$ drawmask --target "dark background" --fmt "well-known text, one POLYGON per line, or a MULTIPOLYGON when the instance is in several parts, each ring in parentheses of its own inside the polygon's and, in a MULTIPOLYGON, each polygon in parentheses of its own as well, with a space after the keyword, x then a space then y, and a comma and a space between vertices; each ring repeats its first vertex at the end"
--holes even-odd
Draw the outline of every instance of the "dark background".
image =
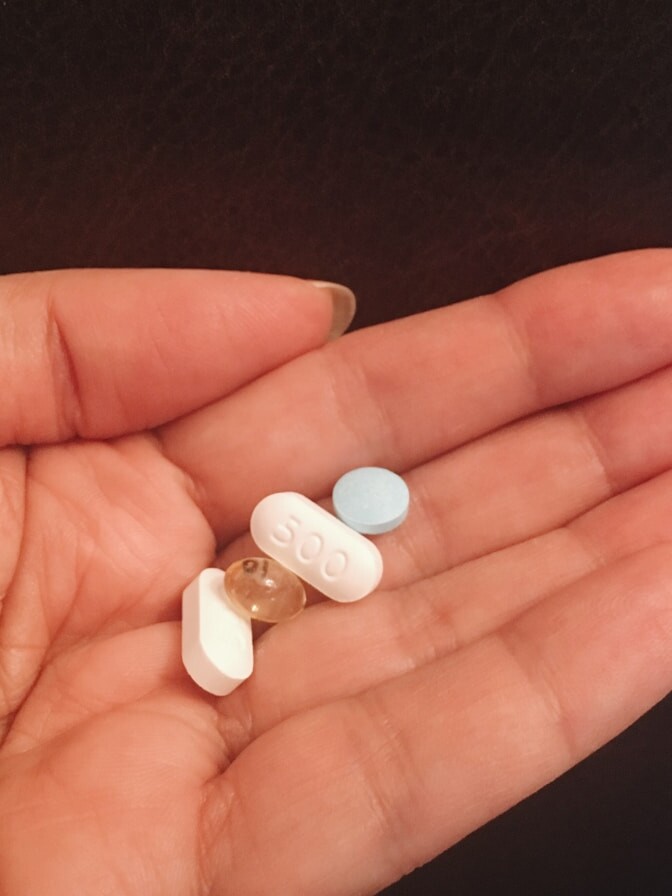
MULTIPOLYGON (((343 281, 360 296, 359 326, 469 297, 551 266, 617 250, 672 244, 672 4, 667 0, 631 3, 564 0, 513 3, 482 0, 359 2, 160 2, 0 0, 0 272, 74 266, 194 266, 252 269, 343 281)), ((669 698, 638 724, 572 772, 386 892, 484 896, 513 893, 547 896, 668 896, 672 891, 672 702, 669 698)))

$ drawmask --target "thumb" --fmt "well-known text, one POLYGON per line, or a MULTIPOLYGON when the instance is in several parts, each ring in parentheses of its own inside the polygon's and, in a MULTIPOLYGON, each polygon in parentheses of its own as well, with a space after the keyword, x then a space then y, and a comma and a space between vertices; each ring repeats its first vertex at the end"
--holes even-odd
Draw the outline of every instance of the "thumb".
POLYGON ((0 445, 57 441, 75 437, 104 438, 159 425, 208 403, 345 330, 354 312, 354 295, 343 287, 274 275, 196 270, 71 270, 0 276, 0 383, 4 389, 0 419, 0 445))

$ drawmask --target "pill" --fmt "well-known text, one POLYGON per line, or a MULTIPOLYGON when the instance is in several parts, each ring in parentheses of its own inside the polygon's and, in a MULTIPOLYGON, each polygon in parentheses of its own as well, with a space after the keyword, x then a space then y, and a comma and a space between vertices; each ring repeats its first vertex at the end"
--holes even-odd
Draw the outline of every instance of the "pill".
POLYGON ((182 619, 182 655, 183 663, 189 675, 198 685, 211 694, 223 696, 228 694, 252 674, 253 667, 252 629, 250 620, 236 611, 226 598, 224 587, 225 575, 221 569, 208 568, 202 571, 183 591, 182 619))
POLYGON ((284 492, 270 495, 261 500, 253 510, 250 523, 251 534, 259 548, 331 599, 341 602, 351 602, 364 597, 376 588, 382 575, 383 567, 382 557, 374 544, 306 497, 294 492, 284 492))
POLYGON ((306 602, 305 590, 300 579, 293 573, 273 559, 254 557, 237 561, 227 568, 225 573, 226 593, 230 601, 245 615, 264 622, 275 623, 291 619, 303 610, 306 602))
POLYGON ((409 491, 405 481, 397 474, 382 467, 362 467, 350 471, 340 477, 333 489, 332 497, 335 513, 344 523, 358 532, 371 535, 380 534, 393 530, 403 522, 407 515, 409 504, 409 491))

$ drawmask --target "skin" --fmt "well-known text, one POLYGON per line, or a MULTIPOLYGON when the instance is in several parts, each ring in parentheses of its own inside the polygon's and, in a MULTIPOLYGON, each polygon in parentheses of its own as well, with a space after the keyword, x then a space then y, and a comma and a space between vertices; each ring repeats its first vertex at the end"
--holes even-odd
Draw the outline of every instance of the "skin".
POLYGON ((323 291, 299 280, 250 274, 173 271, 73 271, 0 278, 0 381, 6 384, 0 421, 0 732, 0 892, 9 896, 285 894, 337 896, 374 893, 556 777, 628 726, 669 691, 672 680, 672 470, 672 252, 648 250, 548 271, 491 296, 357 332, 326 344, 331 309, 323 291), (254 553, 245 532, 253 504, 270 491, 295 490, 324 501, 339 474, 361 464, 388 466, 405 474, 413 499, 405 525, 376 540, 387 564, 380 590, 355 606, 321 602, 257 638, 254 676, 227 698, 210 697, 189 680, 180 662, 180 593, 203 567, 254 553))

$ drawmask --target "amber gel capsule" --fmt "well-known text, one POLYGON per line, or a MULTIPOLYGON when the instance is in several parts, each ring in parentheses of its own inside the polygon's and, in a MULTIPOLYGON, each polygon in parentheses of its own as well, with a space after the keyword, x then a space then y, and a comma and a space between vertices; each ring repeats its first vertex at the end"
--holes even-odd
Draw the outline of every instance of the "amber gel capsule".
POLYGON ((306 602, 305 588, 299 578, 275 560, 268 558, 245 558, 228 567, 225 574, 225 586, 226 594, 230 602, 243 613, 254 619, 271 623, 278 623, 292 618, 300 613, 306 602))

